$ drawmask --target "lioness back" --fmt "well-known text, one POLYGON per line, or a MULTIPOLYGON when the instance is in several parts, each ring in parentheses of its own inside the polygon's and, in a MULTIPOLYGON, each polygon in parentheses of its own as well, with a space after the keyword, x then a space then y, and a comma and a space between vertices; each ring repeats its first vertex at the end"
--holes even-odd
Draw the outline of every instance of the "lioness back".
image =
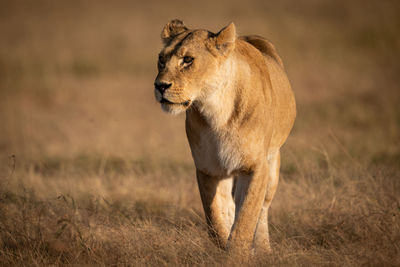
POLYGON ((284 67, 283 63, 276 50, 274 46, 271 42, 264 38, 260 36, 254 35, 249 35, 245 36, 242 36, 237 39, 243 40, 249 43, 255 47, 261 52, 265 55, 269 56, 276 60, 282 68, 284 67))
POLYGON ((282 146, 289 134, 294 122, 296 115, 296 106, 293 92, 284 69, 284 65, 273 44, 263 37, 255 35, 250 35, 248 36, 242 36, 238 38, 249 43, 259 50, 263 54, 269 73, 273 95, 275 96, 276 104, 277 108, 274 115, 274 123, 276 126, 273 131, 271 143, 271 149, 275 150, 282 146))

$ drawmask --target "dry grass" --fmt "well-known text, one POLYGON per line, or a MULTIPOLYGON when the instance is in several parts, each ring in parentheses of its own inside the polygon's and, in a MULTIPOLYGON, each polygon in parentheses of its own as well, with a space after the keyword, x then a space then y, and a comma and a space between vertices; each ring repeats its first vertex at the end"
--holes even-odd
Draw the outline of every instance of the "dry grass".
POLYGON ((153 99, 152 84, 156 72, 155 63, 160 46, 159 33, 164 23, 173 17, 181 18, 191 25, 217 30, 233 20, 240 32, 268 36, 276 45, 285 62, 298 102, 298 116, 294 130, 283 150, 281 180, 270 214, 270 227, 273 252, 269 255, 254 255, 247 264, 254 265, 400 266, 400 111, 399 65, 400 51, 400 7, 397 1, 346 1, 324 2, 313 0, 297 2, 287 0, 274 3, 259 1, 203 2, 187 4, 171 1, 165 3, 121 1, 84 1, 14 1, 0 5, 0 265, 242 265, 242 260, 216 248, 207 235, 191 158, 184 131, 183 118, 164 115, 153 99))

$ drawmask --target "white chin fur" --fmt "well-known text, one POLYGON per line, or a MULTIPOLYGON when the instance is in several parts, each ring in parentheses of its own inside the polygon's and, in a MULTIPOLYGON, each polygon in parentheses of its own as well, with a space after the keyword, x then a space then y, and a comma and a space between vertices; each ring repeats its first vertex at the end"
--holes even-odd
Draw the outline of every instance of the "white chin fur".
POLYGON ((175 115, 179 114, 185 111, 186 111, 186 107, 182 106, 184 105, 176 104, 172 104, 162 103, 161 106, 163 111, 170 114, 175 115))

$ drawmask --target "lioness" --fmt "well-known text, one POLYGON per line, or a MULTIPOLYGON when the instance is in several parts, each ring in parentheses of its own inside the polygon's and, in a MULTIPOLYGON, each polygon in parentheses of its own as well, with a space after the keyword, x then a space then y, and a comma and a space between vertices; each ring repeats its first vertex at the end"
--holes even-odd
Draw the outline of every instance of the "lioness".
POLYGON ((179 20, 172 20, 163 27, 161 35, 164 46, 158 57, 158 74, 155 80, 155 96, 164 111, 174 114, 186 111, 186 131, 196 168, 197 179, 204 210, 210 233, 215 237, 218 243, 229 250, 248 250, 253 247, 269 250, 268 217, 268 209, 277 188, 280 164, 280 148, 288 136, 294 122, 296 114, 295 100, 281 60, 272 44, 264 38, 257 36, 247 36, 237 37, 233 22, 217 33, 200 29, 190 30, 179 20))

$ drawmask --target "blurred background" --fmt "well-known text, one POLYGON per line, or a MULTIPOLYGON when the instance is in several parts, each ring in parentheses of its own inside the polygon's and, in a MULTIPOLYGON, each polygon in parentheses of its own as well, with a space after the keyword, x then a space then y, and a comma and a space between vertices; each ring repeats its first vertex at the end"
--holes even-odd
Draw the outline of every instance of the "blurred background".
MULTIPOLYGON (((82 199, 81 207, 92 207, 92 200, 106 199, 110 203, 121 203, 109 210, 107 204, 99 204, 105 214, 113 214, 110 210, 124 210, 129 221, 146 218, 155 235, 147 239, 153 242, 161 232, 149 218, 160 217, 176 223, 182 212, 200 224, 203 216, 194 176, 194 169, 184 129, 184 115, 174 117, 164 113, 154 99, 153 88, 158 53, 161 49, 160 33, 166 22, 176 18, 183 20, 189 28, 203 28, 216 32, 233 21, 239 35, 256 34, 266 37, 274 43, 284 63, 297 100, 298 114, 292 133, 283 149, 281 184, 272 208, 272 238, 277 242, 302 235, 307 236, 316 228, 314 214, 326 219, 328 207, 331 218, 365 218, 355 215, 371 210, 368 201, 374 198, 375 212, 398 216, 400 208, 399 192, 400 154, 400 36, 400 2, 395 0, 381 1, 319 1, 315 0, 297 1, 207 1, 92 1, 88 0, 60 1, 4 1, 0 2, 0 175, 3 194, 1 211, 4 217, 0 229, 4 247, 9 252, 1 256, 6 263, 17 263, 19 244, 25 240, 31 249, 39 252, 42 241, 30 241, 36 230, 18 239, 15 233, 21 232, 18 223, 24 206, 34 217, 42 203, 54 208, 51 215, 44 211, 38 229, 56 232, 59 226, 50 222, 64 218, 56 198, 67 194, 75 201, 82 199), (17 197, 26 196, 29 191, 29 199, 45 201, 29 206, 17 197), (336 203, 353 208, 333 212, 336 203), (294 219, 303 233, 287 223, 294 219), (360 196, 360 191, 367 195, 354 204, 354 196, 360 196), (15 237, 13 245, 8 244, 11 235, 15 237)), ((386 219, 382 232, 376 230, 370 237, 360 232, 360 245, 370 242, 378 262, 399 263, 398 255, 399 247, 385 248, 399 238, 398 220, 386 219), (377 242, 373 241, 383 236, 388 238, 377 242), (376 253, 382 246, 387 250, 376 253)), ((69 263, 96 263, 94 256, 75 256, 81 250, 54 245, 55 255, 36 253, 30 258, 19 258, 20 262, 47 258, 51 264, 65 257, 69 263)), ((204 262, 188 257, 159 255, 150 249, 151 263, 200 264, 218 263, 222 255, 213 255, 215 261, 204 262)), ((353 264, 363 257, 341 247, 339 242, 332 245, 338 250, 328 257, 320 256, 313 263, 338 263, 333 255, 350 253, 344 264, 353 264)), ((281 251, 303 249, 339 237, 319 236, 316 229, 314 239, 300 239, 296 245, 281 247, 281 251)), ((74 209, 67 218, 78 227, 86 227, 74 209)), ((100 258, 100 263, 122 263, 114 258, 100 258)), ((272 260, 280 263, 300 263, 279 257, 272 260)), ((99 218, 81 215, 100 227, 99 218)), ((328 229, 321 219, 320 233, 328 229)), ((146 253, 142 251, 139 257, 135 263, 140 263, 146 253)), ((29 220, 21 220, 21 230, 25 227, 29 220)), ((343 244, 353 239, 341 236, 343 244)), ((68 243, 75 240, 71 230, 68 243)), ((191 248, 189 240, 181 249, 191 248)), ((210 254, 206 244, 202 251, 210 254)), ((310 254, 321 255, 320 249, 310 254)), ((161 251, 169 245, 161 243, 161 251)), ((115 229, 125 225, 122 221, 115 229)), ((377 224, 374 217, 371 224, 377 224)))
POLYGON ((240 1, 199 2, 161 1, 72 1, 1 1, 0 22, 0 102, 1 112, 0 151, 6 155, 15 154, 20 157, 52 156, 57 155, 68 156, 84 153, 114 154, 133 158, 146 156, 173 157, 185 160, 190 157, 183 128, 183 116, 177 118, 163 114, 154 99, 152 86, 156 73, 157 54, 161 50, 160 31, 170 19, 180 18, 191 28, 204 28, 216 32, 233 20, 240 34, 258 34, 266 37, 274 43, 283 59, 298 102, 298 116, 291 140, 318 143, 331 132, 339 136, 347 150, 358 157, 370 157, 371 153, 398 154, 399 98, 399 4, 395 1, 310 1, 292 1, 250 1, 244 4, 240 1))

